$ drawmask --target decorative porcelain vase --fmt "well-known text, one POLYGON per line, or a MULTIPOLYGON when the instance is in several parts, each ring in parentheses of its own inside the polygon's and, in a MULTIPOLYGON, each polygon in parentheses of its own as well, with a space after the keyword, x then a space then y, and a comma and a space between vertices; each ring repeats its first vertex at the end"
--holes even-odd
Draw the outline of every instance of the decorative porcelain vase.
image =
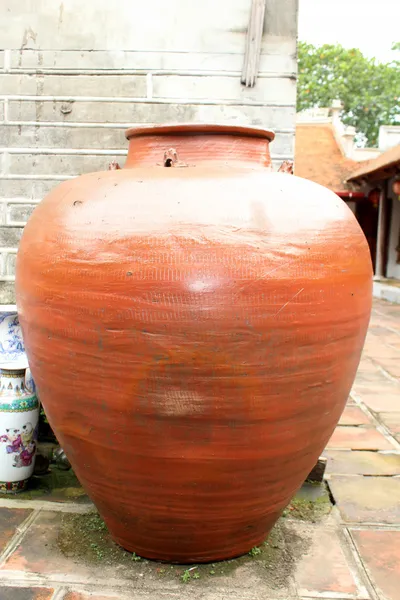
POLYGON ((260 544, 319 458, 338 421, 353 383, 367 329, 371 307, 372 269, 367 242, 353 214, 339 197, 321 186, 288 174, 271 172, 269 145, 274 136, 269 131, 237 127, 182 125, 128 130, 129 152, 125 168, 90 174, 60 184, 36 209, 25 228, 17 259, 17 302, 29 361, 48 419, 79 478, 101 513, 116 542, 144 557, 179 562, 205 562, 237 556, 260 544))
POLYGON ((0 318, 0 493, 14 493, 24 490, 33 472, 35 462, 39 415, 39 402, 35 394, 34 385, 28 366, 22 334, 17 313, 1 313, 0 318))

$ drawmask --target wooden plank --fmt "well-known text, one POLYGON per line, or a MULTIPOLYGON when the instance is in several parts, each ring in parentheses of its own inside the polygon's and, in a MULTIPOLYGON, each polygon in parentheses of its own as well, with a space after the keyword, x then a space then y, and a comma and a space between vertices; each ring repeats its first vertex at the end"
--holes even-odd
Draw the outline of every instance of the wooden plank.
POLYGON ((389 259, 390 247, 390 237, 391 225, 393 206, 394 199, 390 198, 389 191, 388 180, 386 180, 385 185, 386 207, 385 213, 384 232, 383 247, 382 251, 383 259, 383 266, 384 264, 383 273, 384 277, 388 277, 387 272, 389 259))
POLYGON ((380 191, 379 204, 378 220, 377 235, 377 248, 374 279, 378 280, 384 277, 384 272, 385 268, 384 261, 385 232, 386 216, 387 201, 384 186, 382 186, 380 191))
POLYGON ((243 67, 241 81, 246 87, 254 87, 257 77, 260 59, 262 38, 264 25, 264 18, 265 14, 266 0, 252 0, 249 24, 246 40, 245 54, 243 67))

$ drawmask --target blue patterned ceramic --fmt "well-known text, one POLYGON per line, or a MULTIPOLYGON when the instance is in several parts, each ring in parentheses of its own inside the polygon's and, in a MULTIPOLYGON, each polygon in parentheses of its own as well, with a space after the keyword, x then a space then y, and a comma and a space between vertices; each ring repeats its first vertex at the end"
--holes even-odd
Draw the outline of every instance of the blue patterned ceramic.
POLYGON ((9 313, 0 313, 0 368, 23 369, 28 368, 28 363, 25 351, 24 341, 23 343, 22 333, 17 313, 9 313))
POLYGON ((31 391, 35 394, 36 392, 36 386, 32 376, 30 368, 29 367, 26 369, 25 376, 25 384, 27 389, 31 391))

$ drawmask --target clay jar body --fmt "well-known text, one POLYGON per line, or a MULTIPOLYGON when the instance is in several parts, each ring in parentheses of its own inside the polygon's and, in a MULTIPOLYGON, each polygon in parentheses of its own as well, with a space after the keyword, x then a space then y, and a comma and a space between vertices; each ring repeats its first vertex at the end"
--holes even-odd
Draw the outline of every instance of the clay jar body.
POLYGON ((262 541, 318 459, 330 437, 346 403, 357 368, 370 315, 372 272, 367 242, 351 211, 338 196, 318 185, 291 175, 269 172, 269 132, 233 127, 180 126, 129 130, 129 156, 124 169, 91 174, 60 184, 36 209, 25 229, 17 260, 17 301, 29 361, 47 416, 77 474, 118 543, 144 557, 181 562, 213 561, 239 555, 262 541))

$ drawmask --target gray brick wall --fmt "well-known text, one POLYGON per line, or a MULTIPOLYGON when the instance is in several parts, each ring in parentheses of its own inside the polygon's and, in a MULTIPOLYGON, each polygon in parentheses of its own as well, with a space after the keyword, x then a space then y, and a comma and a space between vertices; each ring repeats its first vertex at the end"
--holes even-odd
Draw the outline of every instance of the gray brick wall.
POLYGON ((271 148, 274 164, 293 157, 295 112, 296 66, 297 0, 268 0, 259 77, 256 86, 250 89, 240 85, 240 79, 251 0, 205 0, 201 3, 179 0, 149 0, 145 3, 134 0, 120 0, 117 6, 105 0, 85 4, 74 0, 18 0, 4 0, 0 5, 0 20, 4 25, 4 49, 0 50, 0 304, 14 302, 13 282, 16 253, 24 225, 37 204, 48 191, 64 180, 90 171, 105 169, 110 161, 117 158, 123 164, 127 149, 124 130, 134 124, 173 122, 199 122, 247 124, 275 129, 277 136, 271 148))

